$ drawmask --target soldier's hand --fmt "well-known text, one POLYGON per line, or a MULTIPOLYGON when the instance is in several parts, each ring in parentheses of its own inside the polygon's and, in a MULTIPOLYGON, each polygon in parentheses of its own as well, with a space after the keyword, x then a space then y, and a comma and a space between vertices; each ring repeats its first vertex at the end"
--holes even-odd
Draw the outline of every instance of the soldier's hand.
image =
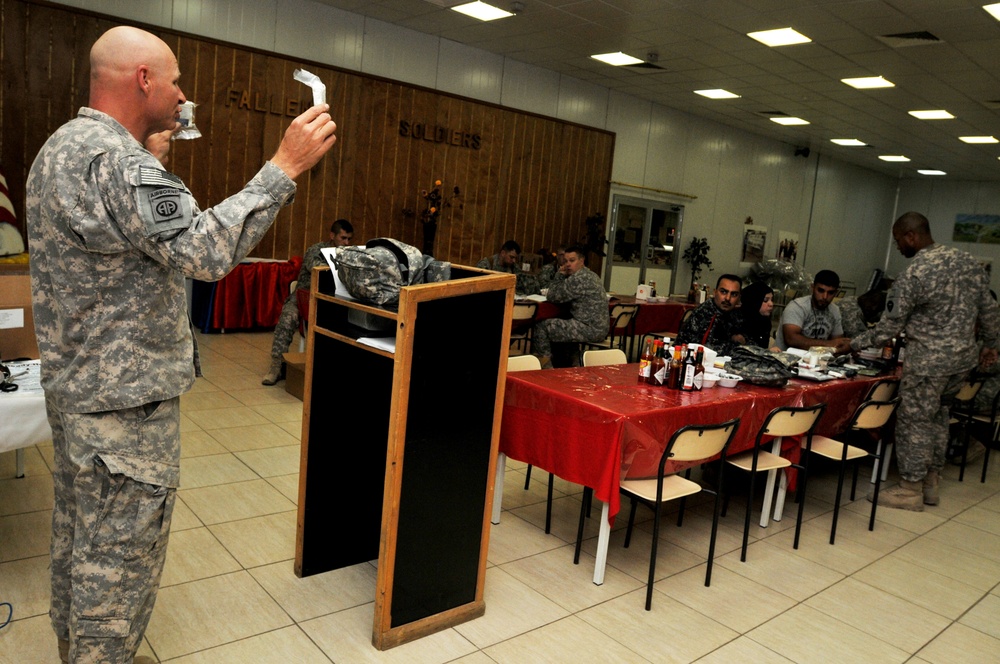
POLYGON ((293 179, 316 164, 330 149, 336 141, 336 125, 328 114, 329 106, 325 104, 312 107, 293 120, 287 130, 277 151, 270 161, 293 179))
POLYGON ((144 146, 162 165, 166 165, 168 161, 168 155, 171 145, 171 139, 174 134, 181 129, 181 125, 178 121, 173 128, 152 134, 144 141, 144 146))
POLYGON ((983 368, 987 368, 993 365, 998 360, 998 350, 993 348, 988 348, 984 347, 981 351, 979 360, 980 364, 983 368))
POLYGON ((835 354, 840 355, 852 352, 851 351, 851 339, 846 337, 842 337, 831 340, 834 344, 835 350, 835 354))

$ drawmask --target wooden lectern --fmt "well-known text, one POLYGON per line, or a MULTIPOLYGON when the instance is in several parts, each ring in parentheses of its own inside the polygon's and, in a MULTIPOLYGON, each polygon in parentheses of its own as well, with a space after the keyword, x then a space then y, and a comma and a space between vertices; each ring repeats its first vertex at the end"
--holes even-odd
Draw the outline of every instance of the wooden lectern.
POLYGON ((306 365, 295 568, 300 577, 379 559, 372 643, 381 651, 483 615, 485 608, 483 593, 515 277, 453 264, 450 281, 403 287, 397 308, 373 306, 335 296, 334 278, 327 267, 313 269, 306 365), (378 348, 357 340, 372 337, 395 337, 395 350, 378 348))

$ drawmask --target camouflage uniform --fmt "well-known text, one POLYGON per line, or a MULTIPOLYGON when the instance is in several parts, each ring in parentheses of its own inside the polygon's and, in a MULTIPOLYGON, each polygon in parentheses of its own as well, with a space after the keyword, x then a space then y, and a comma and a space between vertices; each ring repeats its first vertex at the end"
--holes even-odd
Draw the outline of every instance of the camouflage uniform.
POLYGON ((948 418, 950 404, 970 371, 977 365, 979 353, 975 332, 976 322, 980 322, 980 336, 988 347, 995 348, 1000 330, 1000 312, 990 296, 986 274, 975 258, 965 252, 938 243, 919 251, 903 274, 896 280, 888 297, 885 314, 875 328, 853 339, 850 346, 856 351, 870 346, 879 347, 905 329, 908 341, 900 390, 901 402, 898 412, 896 435, 897 459, 901 477, 908 482, 919 482, 930 471, 938 471, 944 465, 948 434, 948 418))
POLYGON ((175 491, 179 483, 179 396, 194 383, 193 338, 187 318, 184 277, 217 281, 239 263, 264 235, 279 209, 291 199, 296 185, 275 165, 267 163, 241 192, 203 213, 179 178, 169 173, 113 117, 84 107, 78 117, 57 130, 42 148, 31 169, 26 186, 26 214, 29 238, 35 328, 42 362, 42 380, 53 437, 55 502, 53 511, 51 619, 58 638, 70 641, 70 657, 77 662, 131 662, 152 610, 164 558, 175 491))
POLYGON ((547 298, 552 303, 569 305, 571 318, 567 319, 547 319, 535 324, 532 342, 533 353, 541 357, 551 357, 551 342, 595 342, 603 340, 609 335, 610 321, 607 297, 599 277, 586 267, 580 267, 575 274, 566 277, 560 273, 550 285, 547 298))
POLYGON ((306 251, 297 281, 296 292, 289 294, 283 305, 279 319, 275 327, 271 353, 272 359, 281 359, 284 352, 288 350, 295 333, 298 329, 300 320, 299 315, 297 291, 311 289, 311 272, 313 267, 327 265, 326 261, 321 252, 322 249, 335 246, 330 242, 322 242, 310 246, 306 251))
POLYGON ((499 254, 495 254, 481 259, 475 266, 479 268, 512 274, 516 276, 515 292, 519 295, 523 295, 536 294, 540 292, 538 281, 534 276, 524 272, 518 263, 510 266, 504 265, 499 254))
POLYGON ((843 335, 852 338, 862 334, 868 330, 868 326, 861 308, 856 297, 852 296, 846 296, 839 301, 838 305, 841 315, 843 335))
POLYGON ((542 267, 536 278, 539 288, 540 289, 548 288, 551 283, 555 280, 559 267, 555 261, 542 267))
POLYGON ((681 327, 675 343, 680 344, 696 343, 705 345, 721 355, 730 355, 734 349, 740 345, 732 340, 733 335, 742 334, 742 318, 737 310, 726 312, 722 311, 715 303, 714 299, 709 299, 696 308, 681 327))

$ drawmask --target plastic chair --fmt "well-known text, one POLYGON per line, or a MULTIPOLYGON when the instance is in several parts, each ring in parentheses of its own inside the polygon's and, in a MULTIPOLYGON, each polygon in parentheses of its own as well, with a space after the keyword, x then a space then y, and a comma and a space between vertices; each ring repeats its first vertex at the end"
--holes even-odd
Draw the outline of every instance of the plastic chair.
POLYGON ((617 349, 595 350, 588 350, 583 353, 583 367, 626 364, 628 361, 624 351, 617 349))
POLYGON ((632 324, 635 316, 638 311, 638 305, 627 305, 619 304, 612 307, 609 318, 609 336, 600 342, 587 343, 586 347, 593 349, 605 349, 618 348, 625 351, 627 342, 631 339, 632 324))
MULTIPOLYGON (((887 442, 883 436, 879 441, 875 456, 876 460, 874 465, 870 482, 874 484, 881 468, 881 482, 886 481, 888 474, 888 468, 894 444, 890 438, 887 442)), ((885 402, 890 401, 895 397, 899 387, 899 381, 895 379, 882 379, 872 385, 863 401, 876 401, 885 402)))
MULTIPOLYGON (((710 586, 720 508, 719 498, 723 485, 723 472, 719 473, 718 490, 712 490, 677 474, 664 474, 666 461, 698 462, 707 461, 721 455, 724 463, 727 450, 739 425, 739 417, 724 423, 715 425, 691 425, 683 427, 675 432, 668 443, 660 459, 657 477, 652 479, 624 480, 620 483, 620 491, 631 498, 631 506, 624 547, 629 547, 637 505, 640 501, 652 508, 654 513, 652 540, 645 608, 649 612, 651 606, 662 503, 695 494, 703 491, 715 495, 715 501, 707 562, 705 586, 710 586)), ((678 518, 678 526, 681 525, 682 510, 678 518)))
MULTIPOLYGON (((817 435, 812 438, 811 452, 835 461, 839 461, 839 473, 829 543, 834 545, 845 471, 847 462, 852 461, 858 462, 861 458, 874 457, 881 463, 882 445, 877 445, 875 453, 871 454, 866 450, 832 438, 817 435)), ((888 402, 868 401, 861 404, 855 412, 851 422, 843 437, 847 437, 860 432, 879 431, 885 426, 895 411, 900 401, 898 397, 888 402)), ((869 527, 869 531, 873 530, 881 478, 876 472, 875 485, 869 527)), ((858 474, 858 463, 855 463, 850 497, 854 501, 858 474)))
POLYGON ((948 425, 958 424, 961 429, 960 439, 962 440, 960 469, 958 481, 964 481, 964 475, 968 451, 970 434, 970 427, 975 415, 973 403, 975 398, 982 386, 984 381, 980 378, 969 378, 955 396, 951 409, 951 417, 948 425))
MULTIPOLYGON (((793 548, 798 548, 802 520, 807 477, 807 462, 814 429, 826 407, 824 403, 807 407, 780 407, 773 410, 767 417, 758 433, 752 450, 728 458, 726 462, 735 467, 751 473, 750 483, 747 499, 741 555, 741 561, 745 563, 756 477, 759 472, 795 467, 801 471, 798 486, 798 511, 793 548), (793 464, 789 459, 779 456, 781 438, 791 436, 805 436, 806 464, 793 464), (760 449, 764 436, 773 437, 773 453, 760 449)), ((773 476, 767 483, 761 512, 766 516, 770 512, 773 489, 773 476)), ((727 493, 722 514, 726 513, 729 498, 727 493)))
MULTIPOLYGON (((540 360, 535 355, 522 355, 518 356, 509 357, 507 363, 507 372, 513 372, 537 370, 541 370, 540 360)), ((549 535, 551 527, 551 511, 554 486, 554 473, 549 473, 547 492, 547 501, 546 512, 545 533, 549 535)), ((524 490, 529 489, 532 465, 528 463, 526 471, 526 477, 524 490)))
POLYGON ((531 342, 538 305, 536 302, 517 302, 513 305, 510 341, 510 348, 516 348, 522 354, 530 353, 531 342))

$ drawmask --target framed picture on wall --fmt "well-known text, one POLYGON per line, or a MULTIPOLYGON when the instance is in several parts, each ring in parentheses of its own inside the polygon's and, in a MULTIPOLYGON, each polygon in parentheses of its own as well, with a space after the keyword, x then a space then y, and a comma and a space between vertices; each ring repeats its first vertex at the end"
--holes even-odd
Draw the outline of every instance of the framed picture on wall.
POLYGON ((766 242, 767 228, 760 226, 750 224, 742 226, 742 244, 740 262, 740 267, 745 268, 761 261, 764 257, 764 250, 766 242))
POLYGON ((797 255, 799 244, 799 237, 797 233, 792 233, 785 231, 779 231, 778 240, 775 250, 775 259, 791 262, 797 262, 797 255))

